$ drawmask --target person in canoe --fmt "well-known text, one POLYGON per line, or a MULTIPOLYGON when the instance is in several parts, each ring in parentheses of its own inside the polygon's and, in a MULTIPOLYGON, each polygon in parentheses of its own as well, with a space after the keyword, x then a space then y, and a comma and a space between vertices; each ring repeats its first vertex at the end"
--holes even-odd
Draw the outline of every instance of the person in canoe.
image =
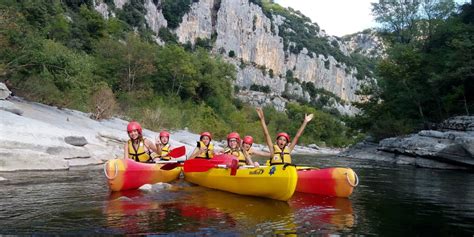
POLYGON ((170 152, 171 148, 169 141, 170 133, 166 131, 161 131, 158 138, 155 142, 158 151, 156 154, 153 158, 155 160, 169 161, 172 158, 167 154, 170 152))
POLYGON ((252 147, 253 143, 253 137, 248 135, 247 137, 246 135, 242 141, 242 149, 246 151, 250 157, 255 156, 253 155, 264 157, 270 157, 270 153, 265 151, 257 150, 252 147))
POLYGON ((130 138, 124 147, 124 157, 125 159, 129 158, 139 162, 145 163, 152 162, 151 153, 153 152, 157 152, 157 149, 154 143, 148 139, 144 138, 142 134, 142 128, 139 123, 135 121, 131 121, 127 127, 127 131, 130 138))
POLYGON ((266 125, 263 111, 260 107, 256 109, 258 115, 260 119, 265 138, 270 151, 270 159, 266 163, 270 165, 277 164, 290 164, 292 163, 290 154, 296 145, 299 138, 302 134, 308 122, 312 120, 314 114, 308 114, 310 115, 305 114, 304 120, 293 140, 290 144, 290 138, 288 134, 283 132, 278 133, 276 137, 276 145, 273 144, 266 125))
POLYGON ((212 137, 210 132, 203 132, 200 134, 200 138, 198 142, 197 141, 197 146, 189 158, 190 159, 198 158, 209 159, 213 158, 214 154, 214 147, 212 143, 211 144, 212 137))
POLYGON ((251 159, 250 155, 245 150, 241 149, 241 142, 240 135, 236 132, 232 132, 228 134, 227 139, 227 146, 224 150, 224 154, 229 154, 234 156, 238 158, 239 164, 240 165, 252 165, 259 166, 258 163, 254 163, 251 159))

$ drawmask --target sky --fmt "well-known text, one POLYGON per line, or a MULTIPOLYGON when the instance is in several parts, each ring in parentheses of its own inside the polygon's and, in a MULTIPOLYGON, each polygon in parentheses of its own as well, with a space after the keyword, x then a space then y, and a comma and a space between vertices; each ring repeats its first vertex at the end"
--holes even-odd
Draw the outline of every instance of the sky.
MULTIPOLYGON (((358 32, 376 25, 371 14, 371 2, 378 2, 378 0, 275 0, 275 2, 284 7, 290 7, 301 12, 319 25, 320 28, 330 35, 341 36, 358 32)), ((470 2, 470 0, 457 0, 454 2, 461 3, 470 2)))

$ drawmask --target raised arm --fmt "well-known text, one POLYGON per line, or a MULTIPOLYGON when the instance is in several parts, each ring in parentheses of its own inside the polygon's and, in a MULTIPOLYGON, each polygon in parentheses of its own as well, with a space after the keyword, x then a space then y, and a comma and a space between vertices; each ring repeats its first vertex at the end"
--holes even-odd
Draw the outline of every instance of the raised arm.
POLYGON ((264 134, 267 145, 269 148, 270 154, 273 154, 274 152, 273 148, 273 144, 266 125, 263 110, 260 108, 256 108, 256 111, 260 119, 261 124, 264 134))
POLYGON ((292 149, 293 150, 297 143, 299 138, 302 134, 308 122, 312 120, 313 116, 313 114, 308 114, 310 115, 305 114, 305 117, 303 122, 301 126, 297 132, 297 133, 294 138, 289 147, 291 153, 292 149))

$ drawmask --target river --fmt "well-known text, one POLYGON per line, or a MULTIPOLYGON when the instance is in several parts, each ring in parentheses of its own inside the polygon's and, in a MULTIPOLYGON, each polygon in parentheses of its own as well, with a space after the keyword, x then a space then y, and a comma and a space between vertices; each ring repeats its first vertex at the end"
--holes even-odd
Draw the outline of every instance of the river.
POLYGON ((436 170, 392 165, 365 160, 359 160, 330 156, 298 156, 293 159, 299 163, 325 167, 341 166, 354 168, 361 180, 350 199, 325 197, 314 195, 297 193, 287 202, 237 195, 213 190, 189 184, 181 179, 172 183, 172 187, 154 186, 153 190, 116 193, 109 194, 102 168, 47 172, 26 172, 0 173, 7 181, 0 181, 0 234, 35 235, 51 234, 66 235, 106 235, 137 234, 199 235, 250 236, 260 235, 264 236, 284 234, 316 235, 447 236, 474 236, 474 173, 459 171, 436 170))

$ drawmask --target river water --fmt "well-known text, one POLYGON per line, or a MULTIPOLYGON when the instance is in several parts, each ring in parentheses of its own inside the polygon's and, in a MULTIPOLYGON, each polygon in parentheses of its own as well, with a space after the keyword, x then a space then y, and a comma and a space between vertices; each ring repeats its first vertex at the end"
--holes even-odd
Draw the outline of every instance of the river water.
POLYGON ((109 193, 102 169, 78 169, 66 171, 0 173, 7 181, 0 181, 0 234, 39 235, 47 234, 90 235, 155 234, 195 236, 200 235, 251 236, 259 235, 264 236, 285 234, 314 235, 447 236, 474 236, 474 173, 416 168, 409 166, 395 166, 369 161, 349 159, 331 156, 300 156, 293 159, 299 163, 324 167, 352 167, 361 180, 350 199, 323 197, 315 195, 296 193, 288 202, 284 202, 261 198, 241 196, 192 185, 181 179, 172 183, 172 187, 156 185, 150 190, 115 193, 109 193))

